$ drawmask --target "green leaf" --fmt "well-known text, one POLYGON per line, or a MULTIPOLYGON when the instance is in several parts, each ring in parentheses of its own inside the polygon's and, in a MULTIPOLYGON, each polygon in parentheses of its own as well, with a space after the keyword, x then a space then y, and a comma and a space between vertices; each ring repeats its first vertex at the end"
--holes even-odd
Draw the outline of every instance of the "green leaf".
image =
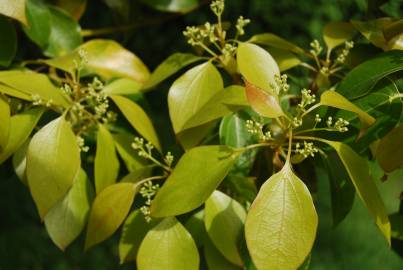
POLYGON ((17 36, 16 31, 14 26, 10 20, 2 16, 0 16, 0 66, 7 67, 10 65, 16 54, 17 48, 17 36))
POLYGON ((215 125, 215 121, 213 121, 193 128, 187 129, 177 134, 177 138, 184 149, 187 151, 200 144, 205 137, 212 131, 215 125))
POLYGON ((200 206, 213 192, 228 173, 238 154, 228 147, 220 146, 202 146, 193 148, 184 154, 181 158, 171 174, 158 192, 151 205, 151 215, 155 217, 164 217, 182 214, 190 211, 200 206))
POLYGON ((214 245, 211 240, 207 237, 206 236, 205 243, 204 253, 207 265, 209 270, 241 270, 238 266, 231 264, 220 252, 214 245))
POLYGON ((0 93, 2 93, 9 96, 24 100, 31 101, 31 96, 21 91, 3 84, 0 83, 0 93))
POLYGON ((390 245, 391 230, 390 225, 384 204, 377 188, 369 172, 369 168, 367 162, 362 158, 347 145, 339 142, 325 140, 321 139, 323 142, 328 144, 336 150, 349 175, 358 195, 374 219, 377 225, 390 245))
POLYGON ((355 195, 355 190, 350 178, 343 164, 338 156, 333 150, 332 152, 328 153, 325 161, 328 170, 328 174, 330 182, 331 196, 332 209, 333 223, 335 226, 341 223, 347 215, 351 210, 353 206, 355 195))
POLYGON ((318 221, 317 214, 309 191, 303 182, 293 173, 289 162, 286 162, 281 171, 273 175, 264 183, 250 209, 246 219, 245 230, 246 241, 251 257, 258 270, 293 270, 299 267, 304 261, 311 251, 315 238, 318 221))
POLYGON ((276 118, 280 116, 284 115, 279 101, 277 95, 268 92, 245 80, 246 88, 245 86, 247 99, 250 105, 254 111, 263 116, 271 118, 276 118))
POLYGON ((36 133, 33 137, 29 145, 27 156, 27 178, 31 193, 38 209, 41 219, 43 219, 48 211, 60 200, 64 197, 72 185, 74 180, 80 169, 80 152, 75 135, 72 130, 69 123, 64 119, 64 115, 50 122, 36 133))
POLYGON ((63 10, 67 11, 77 22, 83 14, 86 8, 87 2, 87 0, 56 0, 56 5, 60 8, 65 9, 63 10))
POLYGON ((131 146, 132 142, 133 144, 134 139, 133 135, 132 135, 121 133, 117 134, 113 134, 114 139, 117 152, 124 162, 128 171, 131 172, 137 171, 139 169, 145 166, 145 162, 143 158, 139 157, 137 153, 131 146))
POLYGON ((148 232, 141 245, 137 255, 137 269, 142 270, 199 270, 199 256, 197 248, 191 236, 182 225, 172 216, 161 221, 158 225, 148 232))
POLYGON ((338 92, 349 100, 359 98, 364 96, 371 92, 371 90, 378 81, 388 75, 398 71, 403 70, 403 66, 401 62, 403 58, 403 51, 392 51, 388 52, 382 53, 371 59, 359 65, 349 72, 346 76, 340 83, 337 89, 338 92))
POLYGON ((396 213, 389 216, 389 218, 391 223, 392 231, 392 237, 396 239, 403 240, 403 215, 398 213, 396 213))
POLYGON ((217 70, 210 62, 207 62, 199 65, 189 70, 174 82, 169 91, 168 98, 169 112, 175 133, 179 133, 184 130, 187 123, 196 113, 200 111, 205 104, 218 92, 223 89, 223 82, 219 72, 217 70))
POLYGON ((119 172, 119 161, 116 154, 115 148, 114 141, 112 136, 104 125, 98 124, 97 140, 97 144, 94 165, 94 170, 96 193, 98 194, 105 188, 110 185, 115 183, 119 172))
POLYGON ((347 22, 331 22, 327 24, 326 24, 324 28, 323 29, 323 37, 326 44, 328 48, 328 50, 332 50, 336 47, 342 44, 347 41, 351 40, 357 32, 353 25, 347 22))
POLYGON ((26 157, 30 140, 31 139, 27 139, 18 149, 14 154, 12 158, 12 161, 15 174, 17 175, 20 180, 24 185, 28 186, 28 185, 26 177, 26 157))
POLYGON ((153 219, 149 222, 146 221, 144 216, 140 210, 136 210, 131 213, 127 218, 123 226, 122 230, 122 234, 120 238, 119 245, 119 255, 121 264, 125 262, 134 261, 136 258, 140 245, 149 230, 150 231, 158 222, 158 220, 153 219))
POLYGON ((4 150, 7 144, 9 136, 10 122, 11 115, 10 114, 10 108, 9 104, 5 98, 3 98, 0 94, 0 120, 1 118, 0 125, 0 152, 1 154, 4 150))
POLYGON ((368 21, 359 21, 353 20, 351 21, 354 27, 366 38, 373 44, 377 47, 381 48, 385 48, 387 42, 385 37, 384 34, 384 29, 387 25, 391 23, 391 18, 381 18, 377 19, 368 21))
POLYGON ((399 168, 403 165, 403 151, 400 151, 400 149, 403 149, 403 125, 401 124, 388 133, 386 136, 381 139, 377 147, 377 150, 375 155, 377 160, 381 167, 386 173, 390 173, 395 170, 399 168))
POLYGON ((205 224, 206 230, 211 240, 217 248, 224 256, 227 260, 236 265, 242 266, 243 264, 238 248, 240 240, 242 238, 244 222, 246 217, 246 211, 239 203, 227 195, 219 191, 215 191, 205 203, 205 224))
POLYGON ((112 40, 94 39, 83 44, 73 52, 64 56, 43 61, 44 63, 62 70, 72 73, 75 69, 74 61, 80 61, 79 54, 80 50, 85 52, 86 56, 86 62, 83 63, 84 69, 83 73, 94 73, 99 75, 106 79, 110 79, 116 77, 123 77, 128 78, 140 83, 144 83, 148 79, 149 75, 148 69, 140 59, 134 54, 123 47, 118 43, 112 40))
POLYGON ((268 50, 269 52, 277 63, 281 72, 283 72, 287 70, 297 66, 302 62, 297 56, 290 52, 289 51, 275 48, 269 48, 268 50))
POLYGON ((2 14, 20 21, 22 23, 26 25, 27 25, 27 18, 26 20, 25 10, 26 0, 3 0, 0 6, 0 14, 2 14))
POLYGON ((135 196, 137 188, 136 184, 125 182, 127 183, 119 183, 111 185, 106 188, 96 196, 89 215, 86 239, 85 242, 85 250, 87 250, 93 246, 103 241, 113 234, 123 222, 129 212, 135 196))
POLYGON ((298 54, 303 54, 305 53, 303 49, 296 45, 274 34, 270 33, 266 33, 262 34, 255 35, 248 41, 250 42, 258 44, 288 51, 298 54))
POLYGON ((72 51, 76 48, 82 43, 81 30, 80 25, 76 22, 64 11, 58 8, 53 7, 49 7, 50 13, 50 17, 51 29, 47 45, 43 53, 48 56, 53 57, 64 55, 72 51))
POLYGON ((49 8, 40 0, 28 0, 27 2, 26 15, 27 13, 28 24, 22 28, 29 38, 43 49, 47 46, 49 38, 51 31, 52 24, 51 23, 51 14, 49 8))
POLYGON ((201 209, 190 216, 184 225, 186 229, 191 235, 195 242, 198 248, 204 245, 205 244, 205 240, 207 235, 204 223, 204 209, 201 209))
POLYGON ((240 109, 249 105, 245 93, 245 87, 237 86, 233 85, 221 90, 209 99, 206 104, 197 111, 185 124, 184 129, 186 129, 202 125, 222 117, 230 114, 240 109))
POLYGON ((72 187, 65 197, 52 208, 48 212, 45 217, 45 225, 51 239, 61 250, 65 250, 68 245, 77 238, 86 225, 87 218, 94 193, 91 185, 84 171, 80 170, 75 179, 72 187))
POLYGON ((102 91, 106 94, 110 96, 113 95, 127 95, 139 93, 143 85, 136 81, 126 78, 122 78, 113 81, 105 86, 102 91))
POLYGON ((353 112, 357 114, 362 124, 362 130, 366 129, 371 125, 375 123, 375 118, 374 118, 370 115, 358 107, 343 96, 335 91, 330 90, 328 91, 323 92, 320 98, 320 104, 327 106, 333 107, 353 112))
POLYGON ((199 5, 199 1, 197 0, 142 0, 143 3, 151 7, 161 11, 168 12, 177 12, 186 13, 194 9, 199 5))
POLYGON ((250 83, 272 94, 274 94, 272 90, 272 85, 276 85, 275 78, 274 80, 275 75, 279 75, 280 73, 279 67, 273 58, 267 51, 260 47, 256 45, 248 43, 241 43, 237 50, 237 61, 239 70, 242 76, 250 83))
POLYGON ((58 105, 67 108, 70 106, 70 103, 63 93, 62 90, 55 86, 46 75, 30 71, 11 70, 9 71, 0 71, 0 82, 26 95, 30 96, 31 100, 33 95, 37 95, 45 102, 50 102, 54 105, 58 105))
POLYGON ((0 151, 0 164, 6 160, 16 151, 22 146, 29 136, 36 125, 38 121, 42 115, 44 111, 42 108, 32 108, 34 109, 27 110, 11 117, 10 121, 9 130, 9 134, 8 139, 3 151, 0 151))
POLYGON ((129 99, 121 96, 111 96, 111 98, 131 125, 137 132, 147 140, 153 144, 158 150, 162 150, 159 142, 158 137, 151 121, 147 115, 141 107, 129 99))
POLYGON ((154 70, 149 78, 143 87, 145 89, 153 88, 163 81, 171 76, 183 68, 195 62, 202 60, 203 58, 192 54, 182 53, 174 53, 166 59, 154 70))
POLYGON ((148 166, 141 167, 135 170, 124 176, 120 181, 121 182, 128 182, 135 183, 139 182, 139 181, 151 176, 153 169, 157 166, 155 165, 146 165, 148 166))

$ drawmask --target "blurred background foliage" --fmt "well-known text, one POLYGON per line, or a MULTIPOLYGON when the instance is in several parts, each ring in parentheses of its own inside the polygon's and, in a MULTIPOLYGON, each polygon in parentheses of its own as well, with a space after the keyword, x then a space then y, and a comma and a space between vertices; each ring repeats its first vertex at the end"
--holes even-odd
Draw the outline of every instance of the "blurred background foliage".
MULTIPOLYGON (((48 0, 53 4, 69 8, 69 3, 77 2, 82 3, 82 9, 77 10, 72 14, 77 18, 82 14, 79 22, 84 40, 92 38, 105 38, 114 39, 140 57, 151 71, 169 55, 175 52, 189 52, 191 48, 182 36, 182 32, 186 26, 201 24, 212 18, 208 6, 209 1, 175 1, 179 3, 190 2, 189 12, 181 13, 169 12, 164 5, 169 0, 76 0, 72 1, 48 0)), ((0 168, 0 270, 49 269, 53 270, 76 269, 133 269, 133 264, 119 265, 117 250, 119 234, 84 254, 83 249, 84 235, 64 252, 60 251, 51 241, 39 220, 35 207, 28 190, 24 187, 14 174, 10 160, 0 168)), ((385 16, 403 18, 403 0, 386 0, 306 0, 302 1, 288 0, 227 0, 224 18, 234 22, 239 15, 252 19, 252 24, 248 26, 246 39, 254 34, 268 32, 272 32, 306 48, 312 39, 320 39, 323 26, 328 22, 355 19, 363 20, 385 16)), ((389 250, 360 201, 356 200, 353 210, 346 219, 338 227, 333 228, 331 217, 329 188, 326 174, 319 171, 317 206, 320 218, 318 237, 313 250, 310 269, 319 270, 365 269, 370 270, 386 269, 393 270, 402 270, 403 261, 395 251, 389 250)), ((176 143, 169 122, 166 95, 173 78, 160 85, 157 90, 147 93, 143 100, 156 125, 162 144, 175 151, 176 143)), ((17 49, 14 63, 29 59, 44 58, 43 51, 24 34, 22 29, 16 21, 17 49)), ((396 212, 400 207, 396 204, 399 194, 394 194, 403 188, 403 171, 400 170, 391 175, 388 181, 381 187, 389 212, 396 212)), ((378 179, 382 177, 376 164, 372 164, 373 175, 378 179)), ((2 31, 0 38, 0 43, 8 39, 2 31)), ((0 5, 9 1, 1 0, 0 5)))

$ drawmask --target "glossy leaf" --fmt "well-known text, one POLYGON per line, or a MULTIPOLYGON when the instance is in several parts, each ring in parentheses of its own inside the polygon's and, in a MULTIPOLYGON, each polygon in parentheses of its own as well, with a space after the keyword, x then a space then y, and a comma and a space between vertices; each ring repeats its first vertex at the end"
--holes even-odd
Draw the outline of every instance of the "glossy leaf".
POLYGON ((78 52, 81 50, 86 53, 86 62, 84 66, 86 73, 95 73, 106 79, 110 79, 116 77, 123 77, 131 79, 140 83, 144 83, 148 79, 149 75, 148 69, 140 59, 134 54, 123 47, 118 43, 112 40, 94 39, 83 44, 73 52, 64 56, 42 61, 49 65, 68 72, 72 73, 75 68, 74 60, 79 62, 79 57, 78 52))
POLYGON ((243 43, 238 46, 237 52, 237 60, 239 71, 246 81, 274 95, 271 85, 275 85, 275 81, 274 76, 280 74, 279 68, 277 64, 273 58, 267 51, 260 47, 256 45, 248 43, 243 43))
POLYGON ((230 114, 244 107, 248 106, 248 102, 245 93, 245 88, 238 86, 230 86, 218 92, 208 100, 206 104, 187 121, 184 127, 186 129, 201 125, 212 121, 222 117, 230 114))
POLYGON ((86 225, 87 218, 94 193, 91 185, 84 171, 80 170, 75 179, 72 187, 63 199, 63 200, 57 203, 54 207, 49 210, 44 219, 46 228, 52 241, 62 250, 63 250, 73 241, 77 238, 86 225))
POLYGON ((286 162, 282 170, 272 176, 264 183, 250 209, 246 219, 245 230, 246 242, 252 259, 258 270, 293 270, 299 267, 304 261, 309 254, 314 243, 318 221, 318 219, 312 199, 308 189, 302 181, 293 173, 289 162, 286 162))
POLYGON ((278 65, 281 72, 283 72, 294 67, 298 66, 302 61, 294 54, 286 50, 274 48, 269 48, 268 50, 278 65))
POLYGON ((133 202, 136 192, 136 185, 132 183, 118 183, 109 186, 97 195, 92 206, 89 216, 88 222, 87 233, 85 243, 85 249, 87 250, 93 246, 103 241, 113 234, 123 222, 127 215, 133 202))
POLYGON ((131 144, 132 144, 134 139, 132 135, 121 133, 117 134, 113 134, 113 136, 115 143, 116 149, 119 155, 122 159, 125 164, 128 171, 131 172, 135 171, 145 166, 145 162, 143 158, 139 157, 136 151, 132 148, 131 144))
POLYGON ((337 152, 349 175, 358 195, 374 219, 377 225, 390 245, 391 230, 390 225, 384 204, 377 188, 369 172, 369 168, 367 162, 362 158, 347 145, 339 142, 322 140, 326 143, 333 147, 337 152))
POLYGON ((174 74, 183 68, 204 58, 199 57, 192 54, 182 53, 174 53, 166 59, 159 65, 157 67, 151 74, 151 75, 143 87, 144 89, 148 89, 156 86, 160 83, 174 74))
POLYGON ((328 48, 328 50, 331 50, 347 41, 351 40, 357 32, 353 25, 347 22, 331 22, 327 24, 326 24, 324 28, 323 29, 323 37, 326 44, 328 48))
POLYGON ((151 7, 161 11, 170 12, 179 12, 184 13, 188 12, 197 7, 199 3, 198 0, 142 0, 143 3, 146 4, 151 7))
POLYGON ((137 132, 147 140, 153 144, 157 149, 162 150, 156 133, 151 121, 147 115, 141 107, 129 99, 121 96, 110 96, 114 102, 131 125, 137 132))
POLYGON ((71 129, 70 124, 64 119, 64 115, 50 122, 34 135, 29 145, 27 157, 27 178, 29 187, 34 200, 37 206, 41 219, 43 219, 48 211, 60 200, 64 197, 72 185, 74 180, 80 169, 80 152, 75 135, 71 129))
POLYGON ((3 0, 0 6, 0 14, 2 14, 20 21, 22 23, 26 25, 27 23, 26 15, 25 14, 25 10, 26 0, 3 0))
POLYGON ((213 121, 193 128, 187 129, 177 134, 177 138, 184 149, 186 151, 187 151, 198 145, 202 143, 203 139, 212 131, 215 125, 215 121, 213 121))
POLYGON ((7 67, 8 67, 14 58, 16 54, 17 48, 17 36, 15 28, 11 21, 12 20, 7 19, 6 17, 0 16, 0 66, 7 67))
POLYGON ((31 100, 33 95, 38 95, 45 102, 51 101, 52 104, 62 106, 66 108, 70 106, 70 103, 63 93, 62 90, 53 85, 49 79, 46 75, 30 71, 9 70, 11 71, 4 71, 0 72, 0 82, 21 92, 27 95, 29 95, 31 100))
POLYGON ((207 62, 191 69, 184 74, 174 82, 169 91, 168 98, 169 112, 175 133, 178 133, 184 130, 188 121, 201 110, 206 103, 216 94, 223 89, 223 81, 217 69, 209 62, 207 62))
POLYGON ((113 81, 105 86, 102 91, 106 94, 109 95, 127 95, 139 93, 142 86, 139 82, 126 78, 122 78, 113 81))
POLYGON ((137 255, 137 269, 142 270, 199 270, 199 256, 197 248, 191 236, 182 225, 173 217, 163 219, 157 226, 148 232, 141 245, 137 255))
POLYGON ((38 121, 42 115, 44 109, 38 108, 32 108, 34 109, 27 110, 21 113, 12 116, 10 120, 9 133, 8 139, 3 151, 0 151, 0 164, 6 160, 16 151, 22 146, 29 136, 36 125, 38 121))
POLYGON ((1 118, 0 125, 0 152, 1 154, 4 150, 7 144, 9 136, 10 122, 11 115, 10 114, 10 108, 9 104, 5 98, 3 98, 0 94, 0 120, 1 118))
POLYGON ((362 124, 362 129, 365 129, 371 125, 375 123, 375 118, 374 118, 370 115, 358 107, 343 96, 338 93, 330 90, 328 91, 323 92, 320 98, 320 104, 345 110, 353 112, 357 114, 362 124))
POLYGON ((27 36, 34 42, 42 48, 46 48, 49 38, 51 31, 51 13, 48 7, 42 1, 38 0, 28 0, 27 3, 26 13, 28 21, 28 23, 23 29, 27 36))
POLYGON ((117 177, 119 172, 119 161, 116 154, 115 148, 114 141, 112 136, 108 130, 104 125, 98 124, 97 140, 97 144, 94 165, 94 170, 96 193, 98 194, 105 188, 110 185, 116 182, 117 177))
POLYGON ((377 47, 384 48, 387 42, 387 41, 384 35, 384 29, 387 25, 391 23, 391 18, 381 18, 377 19, 368 21, 360 21, 352 20, 352 23, 357 30, 361 32, 361 34, 377 47))
POLYGON ((348 99, 356 99, 367 95, 379 80, 388 75, 403 69, 402 61, 403 55, 403 51, 392 51, 388 52, 382 53, 367 61, 359 65, 349 72, 339 85, 336 91, 348 99))
POLYGON ((197 147, 190 150, 183 155, 176 166, 173 171, 157 194, 152 203, 151 208, 151 215, 155 217, 164 217, 182 214, 190 211, 200 206, 210 196, 227 174, 234 162, 238 154, 233 152, 231 148, 220 146, 203 146, 197 147))
POLYGON ((31 96, 21 91, 14 88, 0 83, 0 93, 13 97, 19 98, 19 99, 31 101, 31 96))
POLYGON ((219 191, 215 191, 205 203, 205 224, 206 230, 211 240, 217 248, 224 256, 227 260, 236 265, 242 266, 243 264, 238 248, 240 240, 242 237, 244 223, 246 216, 246 211, 239 203, 227 195, 219 191))
POLYGON ((403 149, 403 125, 399 125, 394 129, 387 134, 386 136, 381 139, 377 147, 376 158, 381 167, 386 173, 390 173, 395 170, 399 168, 403 165, 403 151, 400 151, 400 149, 403 149))
POLYGON ((246 92, 246 96, 249 103, 253 110, 259 114, 271 118, 276 118, 280 116, 284 115, 279 101, 277 96, 268 92, 249 82, 245 80, 246 88, 245 86, 246 92))
POLYGON ((158 222, 158 220, 153 219, 149 222, 146 221, 144 215, 140 210, 136 210, 131 213, 127 218, 123 226, 122 230, 122 234, 120 238, 119 245, 119 255, 121 264, 125 262, 134 261, 136 258, 138 250, 142 242, 148 231, 150 231, 158 222))
POLYGON ((248 41, 250 42, 266 46, 274 47, 275 48, 293 52, 293 53, 300 54, 304 54, 304 50, 298 46, 274 34, 270 33, 266 33, 262 34, 255 35, 248 41))
POLYGON ((240 270, 240 268, 239 267, 235 265, 230 263, 220 252, 214 245, 211 240, 207 237, 205 241, 204 253, 207 265, 209 270, 240 270))
POLYGON ((204 245, 207 234, 204 223, 204 209, 201 209, 190 216, 184 224, 184 225, 186 229, 191 235, 195 243, 198 248, 204 245))

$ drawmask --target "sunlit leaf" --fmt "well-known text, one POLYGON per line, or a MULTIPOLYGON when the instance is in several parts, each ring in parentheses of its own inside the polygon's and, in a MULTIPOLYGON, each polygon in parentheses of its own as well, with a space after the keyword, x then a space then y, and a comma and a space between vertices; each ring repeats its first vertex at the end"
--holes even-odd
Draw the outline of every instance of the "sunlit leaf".
POLYGON ((141 107, 129 99, 124 97, 115 95, 111 97, 122 113, 134 129, 142 136, 147 140, 153 144, 157 149, 162 150, 159 142, 158 137, 151 121, 147 115, 141 107))
POLYGON ((269 48, 268 50, 269 52, 277 63, 281 72, 283 72, 294 67, 298 66, 302 61, 294 54, 286 50, 275 48, 269 48))
POLYGON ((400 151, 400 149, 403 149, 403 125, 399 125, 394 129, 387 134, 386 136, 381 139, 377 147, 376 158, 381 167, 385 172, 389 173, 399 168, 403 165, 403 151, 400 151))
POLYGON ((274 59, 267 51, 260 47, 256 45, 248 43, 243 43, 238 46, 237 52, 237 60, 239 71, 246 81, 272 94, 274 94, 272 90, 272 85, 275 85, 275 75, 279 75, 280 71, 278 66, 274 59))
POLYGON ((15 28, 12 22, 8 18, 1 16, 0 17, 0 66, 7 67, 8 67, 14 58, 16 54, 17 48, 17 36, 15 28))
POLYGON ((197 248, 191 236, 182 225, 174 217, 170 217, 164 219, 156 226, 148 232, 141 245, 137 255, 137 268, 140 270, 199 270, 199 256, 197 248))
POLYGON ((318 220, 315 208, 309 191, 303 182, 293 173, 289 162, 286 162, 282 170, 272 176, 264 183, 250 209, 246 219, 245 229, 245 233, 248 249, 254 263, 259 270, 293 270, 299 267, 304 261, 311 251, 315 238, 318 220))
POLYGON ((327 24, 326 24, 324 28, 323 29, 323 37, 326 44, 328 48, 328 50, 331 50, 347 41, 351 40, 357 32, 353 25, 347 22, 331 22, 327 24))
POLYGON ((71 129, 70 124, 64 119, 64 115, 50 122, 34 135, 29 145, 27 156, 27 178, 29 187, 34 200, 37 206, 41 219, 43 219, 48 211, 60 200, 64 197, 72 185, 74 180, 80 169, 80 152, 75 135, 71 129))
POLYGON ((22 23, 26 25, 27 25, 27 21, 25 13, 26 0, 2 0, 2 2, 0 6, 0 14, 2 14, 7 16, 18 20, 22 23))
POLYGON ((151 215, 155 217, 164 217, 182 214, 190 211, 196 208, 206 201, 224 178, 233 164, 237 155, 231 148, 223 146, 203 146, 197 147, 190 150, 183 155, 176 166, 173 171, 157 194, 152 203, 151 208, 151 215))
POLYGON ((238 248, 243 231, 243 227, 246 216, 246 211, 239 203, 227 195, 219 191, 215 191, 206 202, 205 207, 205 224, 206 230, 211 240, 217 248, 224 256, 228 260, 232 263, 237 265, 242 266, 243 264, 238 248))
POLYGON ((116 182, 117 177, 119 172, 119 161, 116 154, 114 142, 113 138, 106 127, 102 124, 98 125, 97 139, 97 143, 95 159, 94 164, 94 170, 96 193, 98 194, 105 188, 110 185, 116 182))
POLYGON ((106 94, 109 95, 127 95, 139 93, 142 86, 143 85, 138 82, 130 79, 125 78, 121 78, 113 81, 105 86, 102 91, 106 94))
POLYGON ((201 110, 204 105, 216 94, 223 89, 223 82, 219 72, 217 70, 209 61, 208 63, 201 64, 188 71, 174 82, 169 91, 168 98, 169 112, 175 133, 178 133, 184 130, 188 121, 201 110))
POLYGON ((10 122, 11 115, 10 114, 10 107, 6 99, 4 98, 0 95, 0 120, 1 118, 0 125, 0 153, 2 153, 6 147, 9 136, 10 122))
POLYGON ((93 246, 103 241, 113 234, 123 222, 127 215, 133 202, 136 192, 136 186, 134 183, 119 183, 111 185, 106 188, 96 196, 89 215, 86 239, 85 244, 85 249, 87 250, 93 246))
POLYGON ((174 53, 162 62, 151 74, 151 75, 143 87, 144 89, 148 89, 154 87, 180 70, 185 67, 195 62, 202 60, 204 58, 196 56, 192 54, 180 53, 174 53))
POLYGON ((94 193, 91 185, 84 171, 80 170, 75 179, 72 187, 63 199, 63 200, 57 203, 54 207, 49 210, 44 219, 46 228, 52 241, 63 251, 72 241, 74 241, 85 227, 88 214, 94 193))

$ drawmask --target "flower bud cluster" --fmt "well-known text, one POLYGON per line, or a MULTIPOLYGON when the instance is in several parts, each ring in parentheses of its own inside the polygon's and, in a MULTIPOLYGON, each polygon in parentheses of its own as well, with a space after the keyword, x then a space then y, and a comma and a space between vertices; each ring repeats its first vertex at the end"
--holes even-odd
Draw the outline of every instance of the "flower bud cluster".
POLYGON ((288 78, 286 74, 281 75, 281 76, 276 74, 274 77, 276 83, 275 90, 275 91, 278 95, 282 90, 282 92, 287 93, 290 87, 287 81, 287 77, 288 78))
POLYGON ((305 111, 306 107, 316 102, 316 97, 312 92, 311 90, 304 89, 301 91, 301 95, 302 95, 300 103, 297 105, 298 107, 301 111, 305 111))
POLYGON ((237 21, 236 26, 237 32, 239 36, 241 36, 245 34, 244 27, 252 21, 250 19, 246 19, 242 16, 240 16, 237 21))
POLYGON ((262 123, 255 121, 251 120, 247 120, 246 123, 246 127, 248 132, 253 135, 257 135, 260 141, 267 141, 272 139, 272 136, 270 131, 263 132, 264 125, 262 123))
POLYGON ((76 137, 77 143, 81 152, 87 152, 89 151, 89 147, 85 145, 85 141, 84 140, 81 136, 78 136, 76 137))
POLYGON ((338 118, 334 124, 333 123, 333 118, 329 116, 326 122, 326 123, 329 128, 333 128, 335 130, 339 132, 346 132, 348 131, 348 127, 349 123, 348 121, 342 118, 338 118))
POLYGON ((296 150, 295 148, 296 153, 298 153, 302 155, 306 158, 310 156, 313 157, 314 157, 315 153, 319 152, 319 150, 317 147, 316 148, 312 142, 308 142, 304 141, 303 143, 303 147, 302 148, 300 143, 297 143, 296 146, 296 150))
POLYGON ((354 42, 352 41, 348 41, 346 42, 345 43, 345 47, 338 56, 336 60, 336 62, 340 63, 341 64, 345 62, 346 58, 348 55, 350 51, 354 46, 354 42))
POLYGON ((217 41, 218 39, 215 34, 216 29, 216 25, 211 24, 207 22, 202 26, 198 27, 194 26, 187 26, 185 31, 183 31, 183 35, 188 39, 188 43, 193 46, 204 45, 217 41))
POLYGON ((145 204, 145 205, 140 208, 140 210, 143 214, 147 222, 151 222, 150 211, 150 207, 152 200, 153 197, 155 196, 159 189, 159 184, 153 184, 152 181, 146 181, 142 186, 139 191, 140 195, 144 198, 146 199, 145 204))
POLYGON ((221 16, 223 12, 225 7, 224 0, 214 0, 210 5, 210 7, 212 11, 217 17, 221 16))
POLYGON ((318 40, 314 39, 316 40, 313 40, 310 44, 311 48, 310 53, 316 56, 317 56, 321 53, 323 49, 318 40))
POLYGON ((32 94, 31 97, 32 101, 32 105, 37 106, 38 106, 42 105, 47 107, 51 107, 53 103, 53 101, 54 100, 50 99, 47 101, 43 100, 40 96, 41 95, 36 94, 32 94))

